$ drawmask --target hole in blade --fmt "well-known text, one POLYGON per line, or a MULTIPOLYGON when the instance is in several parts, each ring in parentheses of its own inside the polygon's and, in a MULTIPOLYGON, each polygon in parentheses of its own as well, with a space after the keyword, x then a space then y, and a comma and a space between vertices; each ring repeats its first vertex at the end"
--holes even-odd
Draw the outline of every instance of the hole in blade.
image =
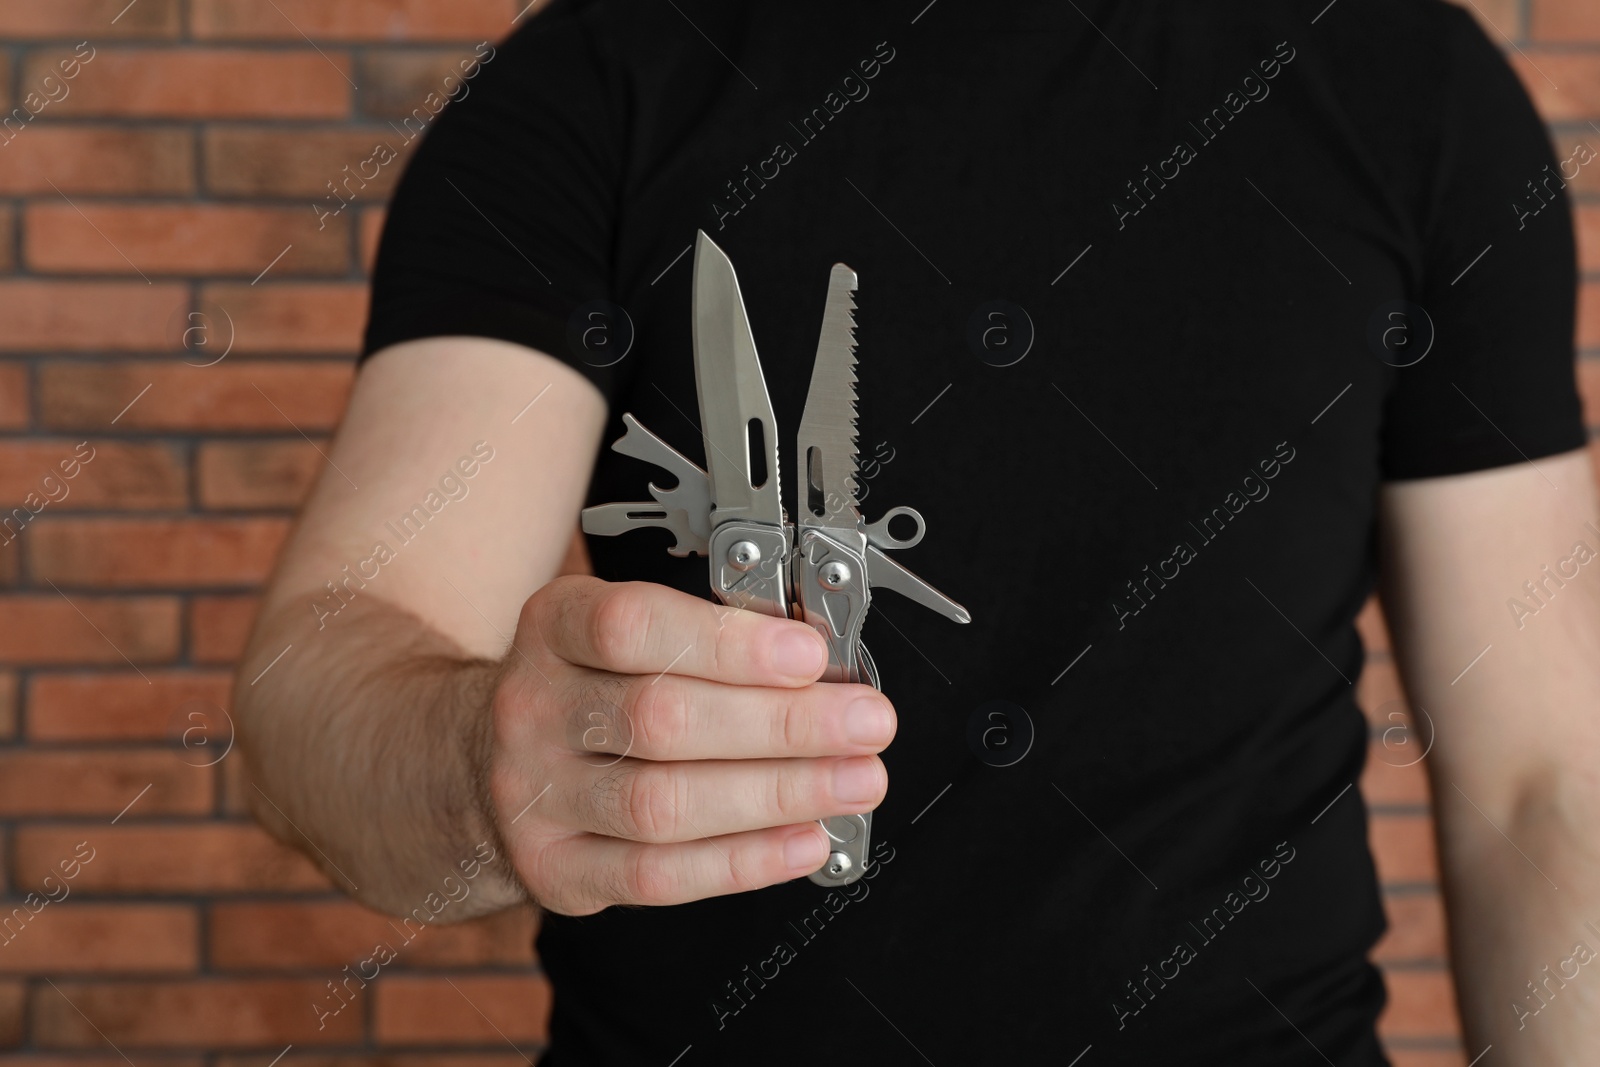
POLYGON ((821 517, 826 514, 826 505, 821 473, 822 459, 819 448, 812 446, 807 449, 806 462, 806 505, 813 517, 821 517))
POLYGON ((767 467, 763 427, 759 419, 753 418, 747 423, 749 476, 750 484, 754 490, 764 487, 769 475, 767 467))

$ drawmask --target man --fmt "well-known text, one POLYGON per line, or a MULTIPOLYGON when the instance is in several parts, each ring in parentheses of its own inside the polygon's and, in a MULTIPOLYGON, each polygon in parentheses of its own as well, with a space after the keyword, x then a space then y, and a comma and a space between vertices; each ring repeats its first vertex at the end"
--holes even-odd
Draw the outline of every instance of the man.
POLYGON ((393 200, 376 271, 367 352, 345 422, 268 593, 236 698, 265 820, 371 907, 407 914, 457 869, 476 877, 451 920, 534 900, 545 909, 537 948, 556 995, 548 1064, 1055 1063, 1378 1064, 1382 978, 1365 956, 1384 928, 1359 789, 1368 732, 1351 690, 1363 657, 1352 621, 1379 577, 1416 720, 1410 739, 1429 752, 1467 1059, 1492 1044, 1486 1063, 1593 1063, 1600 1048, 1600 934, 1599 810, 1600 528, 1573 378, 1574 261, 1566 184, 1583 160, 1552 146, 1513 73, 1468 13, 1435 0, 1184 7, 1156 4, 645 4, 559 0, 516 31, 429 130, 393 200), (692 369, 688 245, 704 228, 736 264, 780 427, 798 426, 830 264, 858 271, 859 405, 867 517, 911 503, 930 529, 906 563, 972 611, 966 628, 880 595, 866 627, 885 690, 820 682, 822 644, 804 624, 723 610, 708 599, 705 559, 669 557, 663 534, 586 539, 595 574, 556 577, 583 504, 637 498, 656 470, 607 450, 626 411, 702 462, 692 369), (826 851, 815 818, 876 809, 868 877, 832 892, 805 879, 826 851))

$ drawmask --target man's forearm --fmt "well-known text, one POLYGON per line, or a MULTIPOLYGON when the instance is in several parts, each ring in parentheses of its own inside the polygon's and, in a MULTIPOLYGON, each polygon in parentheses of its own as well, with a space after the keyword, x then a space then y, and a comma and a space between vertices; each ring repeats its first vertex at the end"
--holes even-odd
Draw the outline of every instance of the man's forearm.
POLYGON ((1457 476, 1388 483, 1381 494, 1384 600, 1408 697, 1427 754, 1467 1061, 1482 1057, 1479 1066, 1600 1063, 1600 775, 1600 585, 1584 562, 1594 557, 1594 528, 1600 521, 1593 467, 1585 450, 1457 476))
POLYGON ((1442 861, 1447 875, 1452 948, 1469 1059, 1491 1044, 1496 1049, 1484 1063, 1562 1065, 1594 1064, 1600 1027, 1600 850, 1596 830, 1600 795, 1567 769, 1552 769, 1551 781, 1531 784, 1522 801, 1498 831, 1447 783, 1438 781, 1440 804, 1452 813, 1441 825, 1442 861))
POLYGON ((351 601, 319 630, 312 611, 292 599, 263 621, 236 686, 234 708, 252 782, 251 799, 259 819, 282 840, 301 845, 337 885, 371 907, 393 914, 407 913, 430 896, 446 896, 445 876, 472 888, 448 913, 455 920, 492 912, 528 899, 513 875, 485 804, 484 776, 490 745, 489 703, 500 664, 470 657, 416 617, 372 596, 351 601), (287 644, 293 650, 254 682, 247 681, 287 644))

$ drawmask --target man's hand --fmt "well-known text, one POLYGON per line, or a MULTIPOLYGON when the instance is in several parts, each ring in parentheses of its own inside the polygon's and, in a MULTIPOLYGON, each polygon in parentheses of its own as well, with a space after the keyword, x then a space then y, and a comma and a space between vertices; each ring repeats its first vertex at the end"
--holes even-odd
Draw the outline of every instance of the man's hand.
POLYGON ((817 683, 828 658, 821 637, 805 623, 720 606, 663 586, 573 575, 552 580, 526 601, 494 695, 488 800, 517 874, 541 905, 560 914, 589 915, 611 905, 665 905, 760 888, 816 871, 830 852, 817 818, 872 811, 885 795, 887 775, 877 755, 895 735, 895 714, 887 698, 868 685, 817 683))
POLYGON ((582 505, 607 415, 602 394, 572 367, 528 348, 480 338, 436 338, 394 346, 365 364, 324 471, 277 568, 237 682, 235 708, 257 816, 274 834, 300 845, 336 885, 377 910, 406 915, 487 844, 497 850, 449 918, 466 920, 534 898, 552 911, 587 915, 615 903, 664 904, 759 888, 817 870, 826 860, 825 836, 815 819, 874 809, 887 787, 879 753, 895 732, 892 709, 868 686, 822 683, 823 639, 804 623, 724 607, 665 587, 558 574, 582 505), (413 536, 394 532, 476 440, 495 457, 413 536), (846 709, 860 696, 884 713, 877 728, 847 729, 846 709), (381 539, 392 552, 376 577, 359 567, 381 539))

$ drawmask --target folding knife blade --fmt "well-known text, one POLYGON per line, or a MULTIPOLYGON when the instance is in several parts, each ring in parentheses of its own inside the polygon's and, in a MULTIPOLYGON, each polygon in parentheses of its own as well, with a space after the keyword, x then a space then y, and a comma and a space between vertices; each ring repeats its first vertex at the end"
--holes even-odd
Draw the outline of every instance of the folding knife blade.
POLYGON ((780 525, 784 522, 779 479, 776 423, 733 265, 725 253, 701 230, 695 244, 693 344, 696 380, 713 508, 711 515, 712 527, 735 521, 780 525), (760 428, 753 434, 752 422, 760 428))
POLYGON ((854 529, 858 523, 857 477, 857 429, 854 316, 857 273, 843 264, 835 264, 831 269, 818 348, 797 441, 798 481, 798 525, 854 529))

